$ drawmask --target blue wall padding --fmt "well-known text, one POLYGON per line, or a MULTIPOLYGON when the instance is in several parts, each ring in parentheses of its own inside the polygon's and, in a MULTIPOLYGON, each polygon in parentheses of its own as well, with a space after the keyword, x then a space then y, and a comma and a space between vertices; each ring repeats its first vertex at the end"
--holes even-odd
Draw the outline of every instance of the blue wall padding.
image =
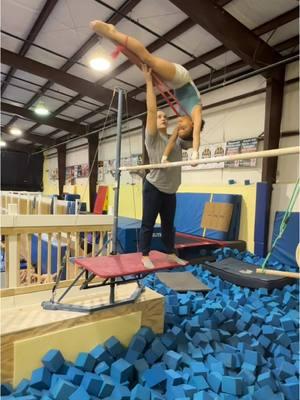
MULTIPOLYGON (((176 197, 177 201, 175 220, 176 231, 179 232, 186 233, 199 236, 203 236, 203 230, 201 227, 202 216, 204 211, 205 203, 210 201, 210 194, 196 193, 177 193, 176 197)), ((219 203, 228 203, 233 204, 233 211, 231 221, 228 232, 223 232, 207 229, 205 233, 205 237, 221 240, 238 240, 239 231, 242 195, 222 194, 213 194, 212 202, 219 203)))
MULTIPOLYGON (((118 222, 118 229, 117 233, 118 237, 118 253, 127 253, 136 252, 138 249, 139 236, 141 225, 141 220, 130 218, 123 217, 119 217, 118 222)), ((156 224, 154 228, 151 245, 151 249, 163 251, 164 247, 161 238, 161 230, 160 225, 156 224)))
MULTIPOLYGON (((42 274, 47 273, 47 266, 48 244, 48 238, 47 234, 42 234, 42 244, 41 248, 42 258, 42 274)), ((57 271, 57 240, 51 238, 51 275, 57 271)), ((37 233, 32 235, 31 256, 31 261, 32 265, 37 265, 37 251, 38 237, 37 233)), ((66 245, 62 244, 61 247, 61 261, 65 255, 66 249, 66 245)), ((65 279, 65 272, 62 273, 62 279, 65 279)))
MULTIPOLYGON (((292 212, 290 216, 286 229, 281 239, 279 239, 274 250, 272 252, 270 259, 271 262, 277 261, 277 262, 291 266, 297 267, 295 256, 296 248, 299 242, 299 223, 300 213, 296 212, 292 212)), ((272 244, 279 233, 280 226, 284 216, 284 212, 276 212, 275 216, 273 232, 272 239, 272 244)))
POLYGON ((272 185, 264 182, 259 182, 256 186, 256 202, 255 221, 254 244, 254 253, 262 258, 266 255, 268 247, 269 218, 270 213, 271 193, 272 189, 272 185))

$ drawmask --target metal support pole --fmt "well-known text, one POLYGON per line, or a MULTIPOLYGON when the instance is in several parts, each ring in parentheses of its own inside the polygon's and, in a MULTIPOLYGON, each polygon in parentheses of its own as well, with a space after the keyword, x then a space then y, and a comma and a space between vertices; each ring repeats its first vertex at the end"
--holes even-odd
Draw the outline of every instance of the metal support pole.
POLYGON ((116 159, 115 172, 114 199, 113 225, 112 234, 112 253, 113 255, 117 254, 117 236, 118 222, 119 200, 120 179, 121 173, 120 169, 121 147, 122 123, 123 99, 124 90, 121 88, 117 88, 118 94, 118 102, 117 125, 117 131, 116 154, 116 159))

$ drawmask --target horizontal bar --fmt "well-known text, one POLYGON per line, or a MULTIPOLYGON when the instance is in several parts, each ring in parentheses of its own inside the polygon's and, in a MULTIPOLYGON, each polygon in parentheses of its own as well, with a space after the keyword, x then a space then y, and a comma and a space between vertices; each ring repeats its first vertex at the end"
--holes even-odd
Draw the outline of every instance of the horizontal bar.
POLYGON ((278 157, 278 156, 294 154, 300 154, 300 146, 295 146, 286 148, 278 149, 267 150, 254 152, 243 153, 234 155, 230 155, 221 157, 217 157, 206 159, 191 160, 185 161, 171 162, 156 164, 129 166, 119 167, 120 171, 132 171, 150 169, 156 169, 176 167, 202 164, 213 163, 217 163, 238 160, 258 158, 278 157))
POLYGON ((295 272, 283 271, 274 270, 268 269, 264 269, 264 270, 260 268, 261 269, 256 269, 256 272, 259 273, 270 275, 273 275, 287 277, 291 278, 300 279, 300 273, 295 272))

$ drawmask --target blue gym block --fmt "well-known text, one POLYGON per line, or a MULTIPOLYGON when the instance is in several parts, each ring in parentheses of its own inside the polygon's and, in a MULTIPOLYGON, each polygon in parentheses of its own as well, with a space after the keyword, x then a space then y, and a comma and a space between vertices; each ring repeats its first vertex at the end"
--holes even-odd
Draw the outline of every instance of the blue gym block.
POLYGON ((151 398, 151 393, 149 389, 139 384, 137 384, 133 389, 131 392, 131 396, 130 399, 133 400, 150 400, 151 398))
POLYGON ((131 364, 132 364, 137 360, 142 357, 142 354, 140 352, 133 350, 129 348, 126 353, 124 357, 125 360, 131 364))
POLYGON ((6 384, 2 383, 0 388, 0 392, 1 396, 6 396, 11 394, 13 390, 13 388, 10 384, 6 384))
POLYGON ((122 383, 128 380, 131 380, 133 375, 133 365, 128 363, 125 359, 120 358, 111 365, 111 376, 116 382, 121 383, 122 383))
POLYGON ((124 347, 118 339, 113 336, 107 340, 104 344, 104 346, 108 351, 115 359, 119 357, 125 352, 125 348, 124 347))
POLYGON ((15 397, 21 396, 25 394, 26 394, 28 388, 30 384, 30 381, 27 379, 22 379, 17 386, 14 391, 13 394, 15 397))
POLYGON ((31 387, 30 386, 27 390, 27 394, 30 395, 35 396, 35 398, 39 399, 41 398, 43 394, 42 395, 42 391, 39 390, 31 387))
POLYGON ((171 350, 164 354, 163 360, 167 366, 171 369, 176 370, 180 364, 180 363, 182 359, 182 355, 178 353, 171 350))
POLYGON ((297 371, 296 367, 292 364, 288 362, 284 361, 285 362, 282 362, 278 369, 279 369, 279 371, 278 376, 280 380, 283 380, 289 377, 290 377, 294 376, 297 372, 297 371))
POLYGON ((253 397, 254 400, 261 400, 272 399, 274 394, 272 390, 269 386, 265 386, 261 388, 260 388, 254 392, 253 397))
POLYGON ((70 382, 62 379, 63 378, 57 378, 56 382, 49 392, 50 396, 52 396, 54 400, 63 400, 67 399, 76 391, 77 387, 78 386, 76 386, 70 382))
POLYGON ((149 344, 155 339, 155 335, 152 330, 151 328, 147 327, 141 327, 136 334, 137 335, 142 337, 146 340, 147 344, 149 344))
POLYGON ((207 381, 212 390, 217 393, 219 392, 221 387, 222 381, 222 376, 220 373, 216 372, 212 372, 207 375, 207 381))
POLYGON ((79 386, 81 383, 84 376, 84 372, 80 369, 75 367, 70 367, 67 372, 66 376, 67 380, 71 381, 74 384, 79 386))
POLYGON ((195 376, 190 379, 189 383, 195 387, 196 387, 198 391, 202 391, 208 389, 209 387, 209 386, 206 380, 203 376, 199 375, 201 376, 195 376))
POLYGON ((98 345, 89 352, 92 357, 96 359, 97 363, 104 362, 105 362, 109 365, 111 365, 112 364, 114 360, 110 353, 106 350, 104 346, 100 345, 98 345))
POLYGON ((138 374, 142 374, 143 372, 149 368, 149 364, 147 362, 144 358, 141 358, 133 363, 134 367, 138 374))
POLYGON ((138 335, 134 335, 131 340, 129 345, 128 348, 137 352, 142 353, 145 349, 147 345, 147 343, 146 339, 142 336, 138 335))
POLYGON ((281 391, 285 394, 287 400, 294 400, 299 399, 299 381, 297 382, 291 382, 280 384, 281 391))
POLYGON ((168 369, 164 371, 166 372, 165 373, 167 378, 167 385, 176 386, 182 384, 183 384, 183 379, 182 375, 172 369, 168 369))
POLYGON ((159 338, 155 338, 152 342, 151 345, 151 349, 154 353, 158 355, 158 357, 162 357, 165 352, 167 351, 166 347, 162 344, 159 338))
POLYGON ((102 380, 102 385, 98 394, 98 397, 102 398, 109 397, 113 391, 115 387, 115 384, 111 377, 107 375, 102 374, 100 376, 102 380))
POLYGON ((261 387, 265 386, 269 386, 275 393, 277 390, 277 386, 275 383, 274 379, 273 379, 271 371, 270 370, 260 374, 257 378, 257 382, 261 387))
POLYGON ((206 376, 209 371, 209 370, 205 365, 203 362, 192 361, 189 365, 189 367, 191 371, 193 376, 197 376, 202 375, 206 377, 206 376))
POLYGON ((242 378, 245 383, 249 386, 253 384, 256 380, 256 378, 255 374, 250 371, 246 369, 242 369, 237 376, 242 378))
POLYGON ((43 364, 50 372, 55 373, 62 367, 65 361, 63 356, 61 352, 60 351, 56 349, 52 349, 47 352, 42 359, 43 364))
POLYGON ((50 371, 47 368, 43 367, 35 370, 32 373, 30 384, 30 386, 36 389, 40 390, 49 388, 51 383, 51 375, 50 371))
POLYGON ((117 385, 114 389, 112 393, 109 398, 112 400, 130 400, 130 398, 131 394, 129 389, 125 386, 119 385, 117 385))
POLYGON ((81 369, 87 372, 92 372, 94 368, 96 363, 96 359, 89 353, 84 352, 80 352, 77 357, 74 364, 76 367, 81 369))
POLYGON ((151 365, 152 365, 159 360, 161 356, 159 355, 150 348, 144 353, 144 356, 147 362, 151 365))
POLYGON ((193 400, 213 400, 215 399, 215 395, 214 397, 210 394, 204 391, 201 391, 197 393, 193 396, 193 400))
POLYGON ((98 375, 102 374, 109 375, 110 371, 110 366, 104 361, 100 361, 102 362, 98 363, 94 369, 94 372, 98 375))
POLYGON ((160 338, 163 345, 169 350, 174 350, 176 347, 176 338, 174 334, 170 331, 161 336, 161 338, 160 338))
POLYGON ((91 397, 83 387, 79 387, 73 392, 69 398, 69 400, 91 400, 91 397))
POLYGON ((81 383, 81 385, 90 395, 97 396, 99 392, 103 382, 100 376, 94 373, 86 372, 81 383))
POLYGON ((243 380, 241 377, 223 376, 222 379, 222 392, 234 395, 242 395, 243 389, 243 380))
POLYGON ((149 369, 145 370, 142 375, 145 381, 147 386, 150 388, 154 388, 158 385, 165 383, 167 379, 167 374, 166 376, 165 370, 160 364, 156 364, 158 365, 155 365, 149 369))

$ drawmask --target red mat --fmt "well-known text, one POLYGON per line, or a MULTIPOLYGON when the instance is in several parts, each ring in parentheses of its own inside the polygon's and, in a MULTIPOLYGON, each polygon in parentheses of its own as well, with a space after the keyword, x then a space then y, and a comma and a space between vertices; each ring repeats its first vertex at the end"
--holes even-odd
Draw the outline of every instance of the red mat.
POLYGON ((175 247, 177 249, 195 247, 206 246, 218 247, 222 247, 226 246, 226 242, 225 242, 218 240, 210 239, 182 233, 176 232, 175 247))
POLYGON ((145 268, 141 261, 142 257, 142 253, 132 253, 113 256, 105 256, 81 258, 76 260, 76 264, 82 267, 100 277, 105 278, 115 278, 129 275, 140 274, 146 274, 150 272, 155 272, 159 270, 174 268, 178 268, 182 266, 174 262, 169 261, 166 254, 156 251, 151 251, 149 255, 152 262, 156 268, 150 269, 145 268))

